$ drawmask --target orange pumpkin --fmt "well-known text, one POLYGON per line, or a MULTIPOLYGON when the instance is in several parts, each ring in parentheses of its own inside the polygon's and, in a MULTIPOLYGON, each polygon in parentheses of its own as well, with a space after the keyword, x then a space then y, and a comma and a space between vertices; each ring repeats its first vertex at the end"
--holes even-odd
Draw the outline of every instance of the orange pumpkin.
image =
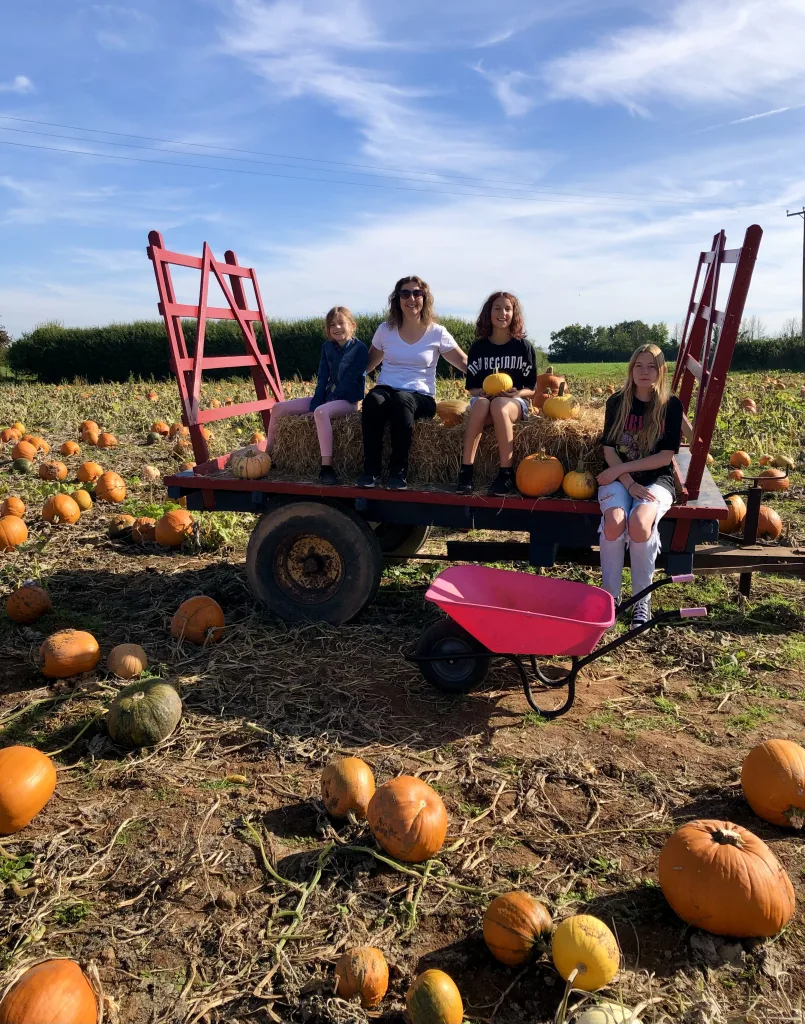
POLYGON ((8 427, 0 431, 0 440, 4 443, 16 442, 20 440, 22 433, 13 427, 8 427))
POLYGON ((79 431, 79 436, 83 441, 85 433, 90 432, 100 433, 100 427, 97 422, 90 420, 85 420, 80 424, 79 431))
POLYGON ((39 468, 39 477, 44 480, 53 481, 62 481, 66 479, 68 471, 64 463, 57 461, 46 461, 41 464, 39 468))
POLYGON ((118 444, 117 438, 113 434, 106 432, 99 434, 99 436, 96 443, 98 448, 105 449, 116 447, 118 444))
POLYGON ((584 468, 583 462, 579 461, 576 470, 566 473, 562 482, 562 489, 568 497, 578 500, 589 500, 596 496, 597 488, 596 480, 592 473, 584 468))
POLYGON ((97 499, 114 503, 122 502, 125 498, 126 494, 126 487, 124 481, 117 473, 110 471, 106 471, 98 478, 95 488, 95 494, 97 499))
POLYGON ((19 624, 30 624, 36 621, 43 615, 52 610, 51 600, 47 592, 42 588, 34 584, 26 584, 11 593, 6 601, 5 608, 7 616, 19 624))
POLYGON ((659 881, 666 899, 680 918, 687 923, 715 934, 740 938, 768 937, 777 934, 788 922, 793 914, 795 902, 794 892, 785 870, 765 843, 748 830, 732 823, 712 820, 698 820, 683 825, 668 839, 659 856, 659 881))
POLYGON ((761 505, 759 510, 758 531, 758 537, 765 537, 771 540, 775 540, 779 538, 782 533, 783 525, 782 521, 778 513, 774 509, 769 506, 761 505))
POLYGON ((0 505, 0 516, 4 516, 13 515, 21 518, 25 513, 25 505, 19 497, 11 495, 0 505))
POLYGON ((44 504, 42 510, 42 518, 46 521, 53 524, 75 524, 80 519, 81 511, 76 501, 69 495, 61 493, 49 497, 44 504))
POLYGON ((37 454, 37 448, 31 443, 27 441, 21 440, 13 447, 11 455, 13 459, 26 459, 32 462, 37 454))
POLYGON ((107 533, 110 538, 115 539, 130 536, 131 529, 135 521, 134 517, 128 514, 120 514, 113 517, 109 525, 107 533))
MULTIPOLYGON (((259 431, 254 431, 250 437, 249 442, 251 444, 258 444, 266 440, 266 435, 259 431)), ((438 413, 438 406, 437 411, 438 413)))
POLYGON ((79 444, 74 441, 68 440, 61 445, 59 450, 61 455, 64 457, 72 457, 80 454, 81 450, 79 444))
POLYGON ((487 946, 494 957, 501 962, 510 966, 520 966, 529 959, 535 947, 544 947, 551 934, 553 921, 544 905, 523 891, 512 891, 496 898, 491 902, 485 914, 483 924, 483 935, 487 946))
POLYGON ((741 401, 741 408, 745 413, 755 414, 757 411, 756 403, 751 399, 748 398, 741 401))
POLYGON ((399 860, 416 863, 427 860, 436 855, 443 845, 446 836, 448 820, 446 808, 439 794, 421 779, 410 776, 399 776, 380 786, 370 800, 367 811, 368 822, 373 835, 384 850, 399 860))
POLYGON ((152 389, 148 391, 146 395, 146 399, 153 402, 158 400, 158 396, 157 392, 152 389))
POLYGON ((22 440, 31 444, 35 447, 37 451, 43 454, 49 454, 50 450, 50 444, 44 439, 37 435, 28 434, 23 436, 22 440))
POLYGON ((86 428, 81 435, 82 441, 91 446, 97 446, 100 435, 100 430, 96 427, 94 428, 86 428))
POLYGON ((741 782, 744 794, 754 813, 766 821, 785 827, 801 827, 805 819, 805 748, 790 740, 770 739, 753 748, 743 761, 741 776, 741 782))
POLYGON ((768 454, 764 454, 759 460, 759 466, 764 467, 773 463, 773 456, 768 454))
POLYGON ((459 991, 451 977, 440 970, 430 969, 417 977, 406 993, 406 1006, 412 1024, 462 1024, 464 1017, 463 1005, 459 991))
POLYGON ((100 660, 100 651, 97 641, 89 632, 69 629, 64 629, 53 634, 45 640, 40 649, 40 667, 45 676, 58 679, 71 677, 93 670, 100 660))
POLYGON ((223 638, 225 620, 223 610, 215 600, 206 596, 196 596, 182 603, 171 620, 171 633, 178 640, 184 639, 198 645, 218 641, 223 638))
POLYGON ((751 459, 747 452, 741 451, 735 451, 730 457, 730 465, 735 468, 744 469, 751 465, 751 459))
POLYGON ((91 494, 87 491, 83 489, 78 489, 72 492, 71 496, 82 512, 91 509, 93 503, 91 494))
POLYGON ((17 832, 29 824, 51 798, 56 786, 56 772, 52 761, 48 756, 32 747, 17 745, 0 749, 0 835, 9 835, 17 832))
POLYGON ((24 521, 16 515, 8 515, 0 518, 0 551, 11 551, 21 544, 25 543, 28 537, 28 530, 24 521))
POLYGON ((194 453, 192 445, 188 440, 179 438, 172 449, 172 453, 180 458, 185 459, 192 457, 194 453))
POLYGON ((22 436, 25 432, 25 428, 24 424, 20 421, 15 421, 12 425, 11 429, 15 430, 22 436))
POLYGON ((728 510, 728 515, 727 519, 721 521, 721 532, 728 534, 734 533, 741 528, 744 522, 746 514, 746 506, 742 498, 738 494, 725 499, 728 510))
POLYGON ((91 483, 99 479, 104 472, 103 467, 96 462, 88 461, 81 464, 77 471, 77 480, 83 483, 91 483))
POLYGON ((189 428, 179 422, 174 422, 169 429, 169 437, 173 438, 176 437, 189 437, 189 428))
POLYGON ((124 643, 113 648, 108 655, 106 664, 108 669, 117 676, 124 679, 132 679, 140 675, 148 665, 147 654, 140 645, 129 643, 124 643))
POLYGON ((744 479, 744 472, 740 469, 732 469, 727 475, 729 480, 730 479, 739 481, 744 479))
POLYGON ((387 991, 389 978, 388 965, 382 951, 373 946, 364 946, 352 950, 342 955, 335 964, 336 992, 342 999, 349 999, 356 995, 360 996, 362 1007, 367 1008, 375 1006, 381 1002, 387 991))
POLYGON ((155 421, 150 428, 150 432, 159 434, 166 437, 169 436, 170 428, 166 422, 162 421, 155 421))
POLYGON ((174 509, 163 515, 156 523, 155 534, 156 542, 162 546, 169 547, 179 547, 188 538, 192 536, 195 522, 192 515, 184 509, 174 509))
POLYGON ((131 527, 132 532, 131 534, 133 542, 138 544, 151 543, 155 541, 155 533, 156 519, 148 517, 137 517, 131 527))
POLYGON ((210 403, 210 408, 215 409, 219 408, 221 404, 219 400, 215 398, 213 398, 210 403))
POLYGON ((789 489, 789 477, 783 470, 774 468, 768 468, 759 474, 758 483, 763 491, 781 492, 789 489))
POLYGON ((542 452, 527 456, 520 462, 516 472, 516 484, 519 491, 524 495, 530 497, 537 497, 551 494, 561 488, 565 474, 563 466, 559 460, 542 452))
POLYGON ((359 819, 366 819, 368 805, 375 792, 375 781, 371 768, 362 759, 355 757, 346 757, 331 762, 322 770, 321 781, 322 800, 328 813, 335 818, 346 818, 351 811, 359 819))
POLYGON ((447 427, 453 427, 459 425, 463 422, 464 416, 469 406, 468 401, 456 400, 444 400, 438 402, 436 406, 436 413, 440 421, 447 427))
POLYGON ((228 467, 232 475, 240 479, 258 479, 266 476, 270 470, 273 461, 266 451, 251 451, 240 456, 231 458, 228 467))

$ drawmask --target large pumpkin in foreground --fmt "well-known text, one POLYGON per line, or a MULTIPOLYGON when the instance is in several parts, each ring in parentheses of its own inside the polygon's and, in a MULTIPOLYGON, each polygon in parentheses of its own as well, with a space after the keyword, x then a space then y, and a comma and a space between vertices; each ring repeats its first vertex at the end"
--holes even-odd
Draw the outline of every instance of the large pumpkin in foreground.
POLYGON ((744 938, 768 937, 777 934, 789 921, 794 911, 795 899, 791 883, 785 870, 765 843, 749 831, 735 824, 714 820, 697 820, 683 825, 668 839, 659 856, 659 881, 667 901, 680 918, 687 923, 717 935, 744 938))
POLYGON ((605 923, 592 915, 576 915, 562 921, 557 927, 552 938, 552 957, 558 972, 567 982, 574 971, 578 971, 573 982, 573 987, 587 991, 594 991, 609 984, 618 972, 620 954, 615 937, 605 923))
POLYGON ((223 637, 225 620, 223 610, 215 600, 206 596, 196 596, 183 602, 171 619, 171 634, 178 640, 187 640, 195 644, 202 645, 206 642, 217 642, 223 637))
POLYGON ((97 1024, 98 1017, 96 1000, 93 990, 78 964, 71 960, 55 959, 38 964, 25 973, 8 992, 0 1005, 0 1024, 97 1024))
POLYGON ((418 976, 408 990, 406 996, 406 1006, 412 1024, 462 1024, 464 1017, 463 1005, 459 991, 451 977, 440 970, 430 969, 418 976))
POLYGON ((181 699, 173 686, 158 680, 145 680, 131 685, 120 691, 111 704, 107 718, 107 730, 112 739, 121 746, 131 749, 155 745, 171 735, 181 718, 182 710, 181 699))
POLYGON ((389 976, 388 965, 381 950, 371 946, 363 946, 343 954, 336 962, 335 969, 337 995, 346 1000, 358 994, 361 999, 361 1005, 365 1008, 373 1007, 381 1002, 387 991, 389 976))
POLYGON ((55 767, 48 756, 35 748, 21 745, 0 748, 0 835, 12 834, 27 826, 46 804, 55 790, 57 779, 55 767))
POLYGON ((488 907, 483 920, 483 934, 487 947, 496 959, 509 966, 518 966, 526 963, 535 948, 550 938, 552 927, 552 918, 542 903, 523 891, 513 891, 494 898, 488 907))
POLYGON ((193 516, 184 509, 176 509, 168 512, 158 519, 155 528, 155 541, 163 547, 179 547, 188 538, 192 536, 194 524, 193 516))
POLYGON ((446 808, 439 794, 421 779, 410 776, 400 776, 389 781, 378 788, 368 805, 367 816, 372 834, 385 851, 399 860, 416 863, 428 860, 439 852, 445 840, 448 821, 446 808))
POLYGON ((351 811, 359 819, 366 819, 369 803, 376 790, 375 780, 370 766, 360 758, 354 757, 335 759, 323 768, 321 779, 322 800, 328 813, 335 818, 346 818, 351 811))
POLYGON ((486 376, 483 381, 482 388, 485 395, 492 397, 499 395, 513 388, 513 381, 510 375, 502 372, 496 372, 486 376))
POLYGON ((44 675, 50 678, 68 678, 92 670, 98 664, 101 655, 97 640, 89 632, 77 630, 67 629, 56 632, 48 637, 40 647, 40 667, 44 675))
POLYGON ((766 821, 785 827, 801 827, 805 821, 805 749, 793 741, 782 739, 770 739, 753 748, 744 760, 741 775, 741 782, 744 794, 754 813, 766 821))
POLYGON ((542 452, 527 456, 519 463, 516 473, 516 485, 521 494, 530 497, 537 497, 551 494, 561 488, 565 475, 564 468, 558 459, 542 452))

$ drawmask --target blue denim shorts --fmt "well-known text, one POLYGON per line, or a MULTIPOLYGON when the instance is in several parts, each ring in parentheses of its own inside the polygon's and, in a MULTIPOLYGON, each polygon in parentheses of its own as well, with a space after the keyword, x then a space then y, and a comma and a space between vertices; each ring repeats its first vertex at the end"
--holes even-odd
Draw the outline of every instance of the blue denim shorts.
MULTIPOLYGON (((520 404, 521 412, 520 421, 524 420, 528 418, 530 413, 530 399, 518 397, 513 399, 520 404)), ((473 396, 470 400, 470 408, 477 401, 479 396, 473 396)))
MULTIPOLYGON (((620 481, 617 480, 607 485, 600 485, 598 489, 598 499, 600 507, 602 513, 613 508, 622 508, 628 517, 633 508, 640 504, 650 504, 650 499, 636 499, 631 496, 626 488, 620 481)), ((673 503, 673 496, 667 488, 658 484, 652 484, 647 488, 656 499, 657 515, 655 520, 656 524, 668 511, 673 503)))

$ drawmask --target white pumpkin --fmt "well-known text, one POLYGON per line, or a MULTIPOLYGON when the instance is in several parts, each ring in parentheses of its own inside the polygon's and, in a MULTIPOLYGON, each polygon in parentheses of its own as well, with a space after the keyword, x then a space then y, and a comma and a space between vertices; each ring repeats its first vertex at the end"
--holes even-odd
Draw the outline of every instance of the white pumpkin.
POLYGON ((593 1005, 585 1004, 581 1007, 578 1013, 571 1018, 570 1024, 641 1024, 640 1020, 632 1015, 634 1011, 630 1008, 619 1003, 606 1002, 593 1005))

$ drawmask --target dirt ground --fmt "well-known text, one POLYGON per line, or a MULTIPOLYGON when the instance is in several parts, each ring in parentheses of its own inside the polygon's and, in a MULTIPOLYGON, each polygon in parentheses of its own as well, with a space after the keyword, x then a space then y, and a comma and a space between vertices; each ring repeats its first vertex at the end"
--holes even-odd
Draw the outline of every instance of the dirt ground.
POLYGON ((788 871, 800 899, 805 878, 805 846, 800 835, 757 820, 741 796, 740 760, 753 744, 771 735, 803 740, 805 643, 802 582, 759 576, 751 602, 739 604, 732 577, 661 591, 669 608, 689 598, 711 605, 706 626, 659 628, 585 670, 574 710, 558 721, 544 724, 529 710, 510 668, 495 668, 486 688, 456 702, 440 697, 400 655, 435 614, 421 598, 439 563, 415 561, 387 567, 375 605, 350 626, 288 626, 256 609, 245 580, 242 550, 227 555, 140 553, 105 537, 99 525, 52 539, 40 557, 56 610, 31 628, 0 624, 3 742, 33 742, 58 756, 58 793, 28 829, 2 841, 2 954, 8 979, 45 955, 71 956, 86 965, 104 991, 107 1020, 122 1022, 401 1021, 405 989, 418 971, 436 966, 452 974, 462 993, 467 1021, 549 1022, 559 1005, 562 983, 546 956, 518 972, 492 961, 479 929, 490 895, 518 887, 544 900, 556 919, 584 910, 600 916, 616 931, 623 965, 612 990, 631 1006, 648 1001, 643 1021, 791 1020, 802 999, 805 933, 799 916, 780 938, 762 943, 723 942, 685 927, 669 909, 657 884, 657 852, 673 827, 697 816, 735 821, 766 839, 788 871), (319 773, 330 758, 347 752, 367 759, 380 782, 399 773, 419 775, 441 792, 451 816, 447 844, 426 878, 419 868, 404 874, 380 861, 368 829, 329 822, 319 802, 319 773), (105 649, 135 637, 150 654, 153 672, 180 687, 185 713, 178 731, 159 748, 127 754, 110 743, 100 716, 119 685, 102 670, 69 684, 44 685, 34 661, 43 636, 66 624, 91 629, 105 649), (332 963, 342 950, 364 942, 382 947, 392 967, 392 986, 380 1012, 369 1013, 332 996, 332 963), (182 599, 201 591, 218 599, 227 616, 225 640, 205 649, 175 647, 167 622, 182 599))

